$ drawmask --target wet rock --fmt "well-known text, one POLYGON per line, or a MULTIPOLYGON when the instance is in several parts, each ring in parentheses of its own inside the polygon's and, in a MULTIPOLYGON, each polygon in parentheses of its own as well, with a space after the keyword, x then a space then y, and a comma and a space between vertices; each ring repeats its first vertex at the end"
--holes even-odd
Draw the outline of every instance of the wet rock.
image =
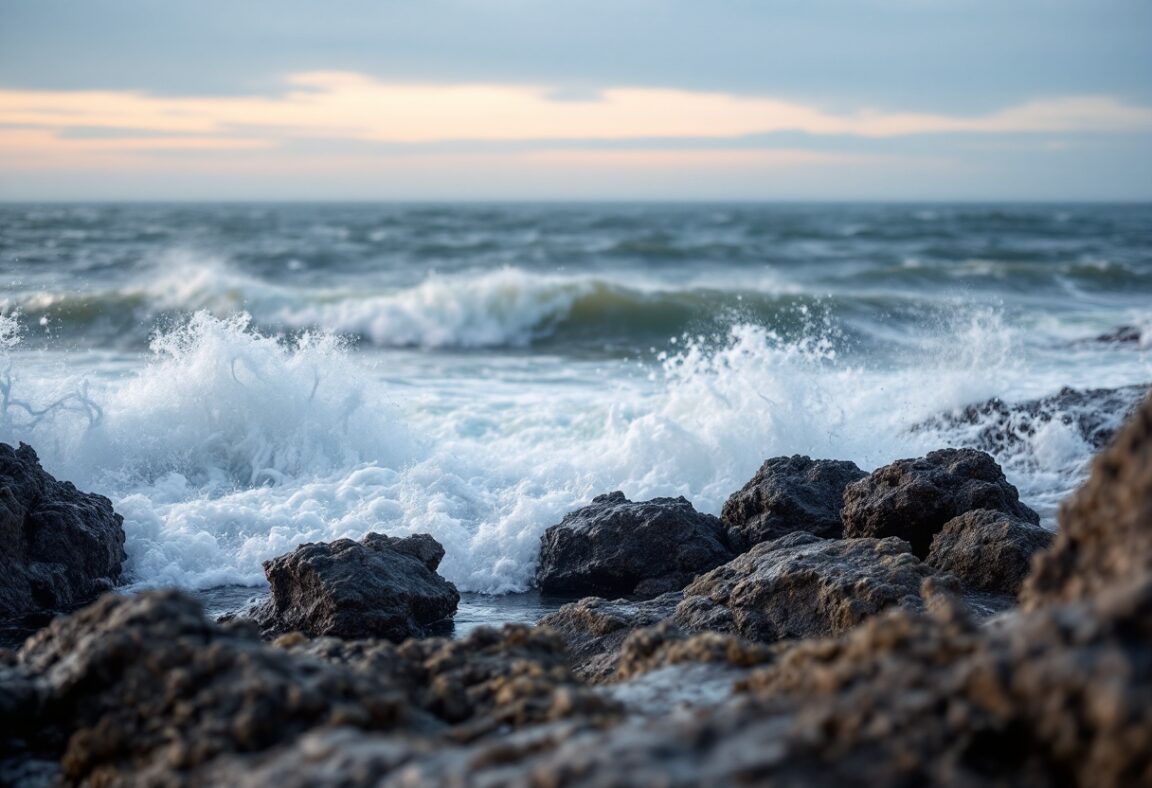
POLYGON ((783 536, 794 531, 805 531, 823 538, 841 538, 843 530, 840 514, 845 486, 868 475, 850 461, 813 460, 807 456, 795 455, 791 457, 778 457, 767 460, 743 488, 729 497, 722 510, 721 518, 727 528, 728 542, 739 553, 756 544, 783 536))
POLYGON ((453 617, 460 597, 455 586, 435 573, 445 551, 428 534, 399 538, 370 533, 359 542, 348 539, 302 545, 292 552, 263 563, 271 587, 270 596, 249 613, 268 636, 297 630, 311 637, 330 636, 350 639, 380 637, 395 641, 426 634, 430 628, 453 617))
POLYGON ((842 516, 845 537, 851 538, 895 536, 908 542, 918 557, 927 557, 933 536, 951 519, 972 510, 985 509, 1002 512, 1035 524, 1039 524, 1039 515, 1020 502, 1017 489, 1006 480, 999 465, 986 453, 972 449, 946 449, 932 452, 923 458, 900 460, 878 469, 867 477, 851 484, 845 489, 842 516))
POLYGON ((768 663, 774 658, 775 650, 763 644, 751 642, 735 636, 713 632, 690 634, 668 621, 658 625, 632 631, 622 642, 616 676, 619 679, 630 679, 668 666, 703 663, 721 665, 736 668, 748 668, 768 663))
POLYGON ((947 522, 933 539, 926 563, 935 570, 956 576, 967 589, 1015 598, 1030 570, 1033 555, 1051 545, 1054 535, 1050 531, 1014 516, 995 511, 981 509, 967 512, 947 522))
POLYGON ((963 444, 981 450, 996 453, 1017 451, 1027 442, 1035 438, 1038 431, 1054 423, 1065 425, 1095 449, 1101 449, 1111 441, 1115 433, 1148 393, 1152 385, 1144 384, 1121 387, 1081 390, 1064 387, 1056 395, 1015 403, 1007 403, 996 397, 928 420, 913 427, 914 432, 927 430, 962 436, 963 444))
POLYGON ((1152 396, 1144 401, 1109 448, 1094 458, 1089 480, 1063 504, 1058 515, 1059 526, 1053 547, 1037 558, 1034 571, 1025 584, 1021 599, 1025 607, 1034 608, 1053 603, 1086 599, 1111 586, 1142 581, 1152 570, 1152 401, 1152 396))
POLYGON ((738 635, 749 640, 770 643, 781 640, 826 636, 842 632, 892 606, 920 607, 919 586, 932 571, 911 553, 909 544, 898 539, 824 540, 807 533, 795 532, 779 539, 759 544, 734 560, 702 576, 687 586, 671 620, 688 631, 711 631, 738 635))
POLYGON ((1111 344, 1115 343, 1122 344, 1137 344, 1142 343, 1143 331, 1140 327, 1131 325, 1122 325, 1112 330, 1099 335, 1095 339, 1096 342, 1107 343, 1111 344))
POLYGON ((716 517, 700 513, 684 498, 658 498, 643 502, 630 502, 621 491, 595 497, 591 504, 566 515, 560 524, 549 527, 542 537, 536 582, 544 592, 557 594, 619 596, 627 595, 652 596, 680 589, 698 575, 730 559, 733 555, 725 544, 722 525, 716 517))
POLYGON ((372 675, 390 675, 405 688, 410 704, 453 726, 445 735, 456 741, 469 741, 499 730, 547 722, 570 716, 594 717, 618 715, 619 709, 604 696, 580 685, 569 666, 569 656, 564 640, 557 632, 544 628, 509 623, 501 629, 480 627, 458 641, 443 638, 411 639, 398 646, 385 641, 347 641, 331 638, 309 640, 298 635, 285 636, 274 643, 292 653, 313 656, 372 675))
POLYGON ((621 646, 630 633, 638 629, 660 623, 670 618, 683 597, 680 593, 672 592, 649 600, 638 602, 623 600, 610 601, 599 597, 589 597, 564 606, 560 610, 541 619, 537 625, 557 631, 566 643, 577 675, 587 681, 600 682, 613 678, 617 671, 621 646))
POLYGON ((433 722, 408 704, 402 687, 389 672, 370 674, 269 647, 252 626, 221 627, 206 620, 197 602, 176 592, 154 592, 132 597, 108 595, 74 615, 58 619, 30 639, 19 653, 19 668, 39 681, 43 695, 39 712, 24 721, 25 732, 40 749, 59 748, 64 775, 70 783, 105 784, 175 784, 223 754, 260 752, 319 725, 341 725, 373 730, 429 730, 433 722))
POLYGON ((122 517, 114 512, 108 498, 78 491, 72 483, 59 481, 43 470, 33 449, 22 442, 17 450, 0 442, 0 540, 5 548, 0 553, 0 619, 12 619, 43 611, 55 612, 72 609, 113 588, 120 579, 125 556, 122 517))

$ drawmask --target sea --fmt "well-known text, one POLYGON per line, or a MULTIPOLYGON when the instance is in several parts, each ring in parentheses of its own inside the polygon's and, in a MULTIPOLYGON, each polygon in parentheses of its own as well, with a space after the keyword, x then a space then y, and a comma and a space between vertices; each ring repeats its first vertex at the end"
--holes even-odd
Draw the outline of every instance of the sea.
POLYGON ((440 571, 465 593, 457 627, 535 617, 552 604, 531 593, 541 533, 597 494, 622 489, 632 500, 681 495, 712 514, 771 456, 798 454, 854 461, 865 470, 950 445, 989 448, 1023 498, 1053 529, 1059 502, 1082 481, 1096 446, 1081 428, 1085 418, 1114 427, 1152 377, 1152 205, 1081 204, 7 204, 0 205, 0 442, 29 442, 51 474, 109 497, 125 521, 128 589, 178 585, 222 613, 266 589, 261 562, 304 543, 377 533, 431 533, 447 550, 440 571), (1028 401, 1065 390, 1121 389, 1123 397, 1088 397, 1042 421, 1029 417, 1028 401))

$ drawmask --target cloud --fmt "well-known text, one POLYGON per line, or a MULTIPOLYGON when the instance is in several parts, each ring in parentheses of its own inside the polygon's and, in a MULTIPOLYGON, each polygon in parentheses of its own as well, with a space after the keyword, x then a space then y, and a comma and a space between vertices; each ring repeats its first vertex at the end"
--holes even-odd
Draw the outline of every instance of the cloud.
POLYGON ((840 113, 777 98, 670 89, 617 87, 606 89, 579 101, 558 101, 555 87, 534 85, 390 83, 350 72, 311 72, 288 76, 289 91, 278 97, 160 97, 131 92, 99 91, 0 91, 0 123, 41 128, 55 135, 58 144, 93 150, 137 146, 141 149, 212 147, 213 143, 198 139, 207 135, 224 147, 253 147, 257 142, 230 137, 259 137, 258 128, 266 128, 265 145, 292 138, 318 138, 405 144, 421 144, 451 141, 506 141, 619 140, 695 138, 729 140, 750 135, 783 132, 880 138, 943 133, 989 134, 1063 132, 1131 132, 1152 130, 1152 108, 1127 104, 1112 96, 1074 96, 1035 100, 983 115, 952 115, 891 112, 867 107, 840 113), (96 140, 98 129, 117 139, 96 140), (238 128, 254 129, 250 134, 236 135, 238 128))

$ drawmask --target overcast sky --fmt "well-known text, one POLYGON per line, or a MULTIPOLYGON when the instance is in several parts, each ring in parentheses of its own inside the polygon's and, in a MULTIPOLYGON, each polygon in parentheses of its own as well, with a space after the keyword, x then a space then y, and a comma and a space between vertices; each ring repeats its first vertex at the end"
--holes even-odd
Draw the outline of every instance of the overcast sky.
POLYGON ((1147 0, 759 0, 472 1, 302 0, 0 0, 0 199, 933 199, 1152 200, 1152 3, 1147 0))

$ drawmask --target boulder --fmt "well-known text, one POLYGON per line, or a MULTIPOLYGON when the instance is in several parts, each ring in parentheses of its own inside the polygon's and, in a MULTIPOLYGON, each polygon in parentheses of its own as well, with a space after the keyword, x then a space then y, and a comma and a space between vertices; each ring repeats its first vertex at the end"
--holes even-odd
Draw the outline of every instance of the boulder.
POLYGON ((1003 512, 980 509, 967 512, 947 522, 933 539, 926 563, 935 570, 956 576, 967 590, 1016 597, 1030 569, 1033 555, 1051 545, 1054 535, 1046 529, 1003 512))
POLYGON ((55 479, 43 470, 33 449, 22 442, 17 449, 0 442, 0 541, 5 546, 0 555, 0 619, 12 619, 40 612, 57 612, 72 609, 113 588, 120 580, 125 556, 122 517, 114 512, 110 501, 103 496, 78 491, 72 483, 55 479))
POLYGON ((697 512, 685 498, 657 498, 644 502, 632 502, 619 491, 595 497, 592 503, 566 515, 560 524, 549 527, 542 536, 536 582, 544 592, 563 595, 652 596, 680 589, 696 576, 729 560, 733 555, 724 542, 723 527, 717 517, 697 512))
POLYGON ((889 607, 920 608, 919 586, 932 571, 911 553, 909 544, 898 539, 825 540, 799 531, 773 541, 762 543, 732 561, 700 577, 686 587, 671 620, 689 632, 711 631, 738 635, 749 640, 770 643, 780 640, 827 636, 841 633, 889 607))
POLYGON ((1152 397, 1148 397, 1132 417, 1110 447, 1095 458, 1089 478, 1081 488, 1063 503, 1058 516, 1059 526, 1053 546, 1037 558, 1034 570, 1021 593, 1022 604, 1028 609, 1058 602, 1087 599, 1107 587, 1141 581, 1152 571, 1152 397))
POLYGON ((310 637, 330 636, 348 639, 378 637, 398 642, 407 638, 426 634, 431 626, 444 623, 454 615, 460 598, 455 586, 435 572, 444 553, 443 548, 427 534, 400 538, 371 533, 358 542, 349 539, 302 545, 291 553, 264 562, 264 569, 271 586, 270 596, 249 613, 268 636, 297 630, 310 637))
POLYGON ((916 556, 927 557, 934 536, 949 520, 971 510, 984 509, 1002 512, 1034 524, 1039 524, 1039 515, 1020 502, 1017 489, 1007 481, 1000 467, 990 455, 973 449, 946 449, 932 452, 923 458, 899 460, 846 487, 842 517, 845 538, 880 538, 894 536, 909 542, 916 556))
POLYGON ((795 531, 805 531, 823 538, 840 538, 844 532, 840 514, 845 486, 868 475, 850 461, 813 460, 805 455, 767 459, 751 480, 739 491, 730 496, 722 509, 721 518, 727 528, 728 543, 739 553, 756 544, 774 539, 795 531))

